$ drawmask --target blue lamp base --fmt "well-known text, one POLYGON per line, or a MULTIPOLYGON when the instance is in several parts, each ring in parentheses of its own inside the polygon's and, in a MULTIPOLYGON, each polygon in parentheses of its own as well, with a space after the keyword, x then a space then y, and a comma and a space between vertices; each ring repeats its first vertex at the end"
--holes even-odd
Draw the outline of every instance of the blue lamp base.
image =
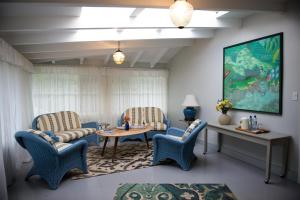
POLYGON ((186 107, 183 111, 185 117, 185 121, 194 121, 195 119, 196 113, 196 109, 193 107, 186 107))

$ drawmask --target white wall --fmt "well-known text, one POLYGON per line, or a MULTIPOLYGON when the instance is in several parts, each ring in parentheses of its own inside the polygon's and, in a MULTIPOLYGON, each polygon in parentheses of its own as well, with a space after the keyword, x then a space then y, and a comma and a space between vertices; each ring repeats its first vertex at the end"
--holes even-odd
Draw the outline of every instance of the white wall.
MULTIPOLYGON (((298 150, 300 125, 300 106, 299 101, 291 101, 291 96, 293 91, 300 91, 300 21, 291 11, 283 14, 267 13, 269 14, 258 14, 245 19, 241 28, 223 30, 216 32, 214 39, 198 40, 194 46, 183 49, 170 65, 169 84, 168 116, 172 121, 172 125, 180 127, 184 127, 183 123, 179 121, 183 117, 181 104, 186 94, 191 93, 196 95, 201 106, 199 117, 210 122, 216 121, 219 114, 215 109, 216 101, 222 97, 222 77, 223 55, 223 47, 275 33, 284 32, 284 67, 283 90, 283 112, 282 116, 278 116, 262 114, 257 114, 259 122, 263 123, 266 128, 292 136, 289 165, 289 178, 296 180, 298 168, 298 150)), ((253 144, 230 138, 225 138, 224 143, 224 152, 248 162, 252 163, 260 167, 264 167, 264 162, 265 150, 262 146, 253 144)), ((275 173, 280 171, 281 156, 279 148, 274 148, 274 153, 273 168, 275 173)), ((241 116, 249 116, 250 113, 233 111, 229 113, 237 124, 241 116)), ((216 144, 215 134, 211 133, 209 136, 209 143, 216 144)))

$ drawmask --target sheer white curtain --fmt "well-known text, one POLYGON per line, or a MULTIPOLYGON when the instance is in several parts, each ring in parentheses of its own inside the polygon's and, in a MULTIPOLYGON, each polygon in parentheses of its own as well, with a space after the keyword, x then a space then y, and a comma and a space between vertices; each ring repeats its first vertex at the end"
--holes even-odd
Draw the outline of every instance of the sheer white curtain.
POLYGON ((168 70, 154 70, 119 68, 102 68, 83 66, 64 66, 50 65, 48 66, 36 66, 33 76, 32 91, 34 110, 34 115, 65 110, 70 110, 78 112, 83 121, 92 120, 108 122, 115 125, 122 112, 124 112, 127 108, 135 106, 153 106, 161 108, 166 114, 167 110, 167 88, 168 70))
POLYGON ((152 106, 161 108, 167 115, 167 92, 168 72, 167 70, 141 69, 124 69, 106 68, 107 90, 107 111, 105 112, 109 113, 107 120, 111 123, 115 124, 117 120, 120 116, 127 108, 137 106, 152 106))
POLYGON ((6 186, 12 184, 16 174, 16 169, 20 167, 27 155, 23 149, 16 143, 14 136, 16 131, 29 128, 32 119, 31 84, 31 74, 25 70, 32 68, 31 62, 29 62, 6 43, 0 39, 0 92, 1 96, 0 101, 0 193, 0 199, 7 199, 6 186))
POLYGON ((34 72, 32 82, 32 93, 34 109, 34 115, 36 116, 42 114, 60 111, 69 110, 77 112, 79 114, 82 121, 88 121, 92 120, 95 121, 103 120, 104 104, 103 105, 105 79, 103 77, 103 70, 96 67, 78 66, 56 66, 51 65, 47 66, 36 66, 34 72))

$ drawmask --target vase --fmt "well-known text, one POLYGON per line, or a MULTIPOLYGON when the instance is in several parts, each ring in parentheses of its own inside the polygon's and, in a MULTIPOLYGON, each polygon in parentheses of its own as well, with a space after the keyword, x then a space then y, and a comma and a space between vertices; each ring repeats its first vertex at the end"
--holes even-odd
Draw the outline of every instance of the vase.
POLYGON ((185 121, 194 121, 195 119, 196 113, 196 109, 193 107, 186 107, 183 112, 185 117, 185 121))
POLYGON ((125 122, 125 130, 128 131, 130 127, 128 122, 125 122))
POLYGON ((226 114, 222 113, 218 118, 218 121, 220 125, 229 125, 231 121, 231 116, 230 116, 226 114))

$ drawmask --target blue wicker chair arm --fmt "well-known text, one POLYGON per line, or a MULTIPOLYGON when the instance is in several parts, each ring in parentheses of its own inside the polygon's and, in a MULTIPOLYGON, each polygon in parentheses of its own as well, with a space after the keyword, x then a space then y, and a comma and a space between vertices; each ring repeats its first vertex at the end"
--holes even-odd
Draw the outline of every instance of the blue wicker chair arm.
POLYGON ((163 142, 167 141, 169 146, 169 144, 174 145, 182 145, 184 142, 183 141, 172 137, 173 136, 167 135, 157 134, 159 135, 155 135, 153 138, 153 142, 156 143, 163 142))
POLYGON ((167 126, 167 128, 168 130, 171 126, 171 121, 170 120, 165 118, 164 121, 164 122, 167 126))
POLYGON ((162 152, 167 153, 175 150, 176 152, 181 151, 181 150, 183 146, 183 141, 179 140, 175 140, 177 139, 171 137, 167 135, 158 134, 153 137, 154 152, 154 157, 157 157, 157 155, 155 155, 156 151, 158 154, 158 149, 163 150, 159 152, 162 152), (170 151, 171 149, 172 151, 170 151))
POLYGON ((60 157, 68 156, 68 155, 73 153, 79 150, 82 155, 85 155, 87 151, 88 144, 87 141, 83 140, 80 140, 74 143, 70 146, 65 149, 64 149, 58 153, 60 157))
POLYGON ((178 136, 176 137, 181 137, 185 131, 181 129, 173 127, 168 129, 166 134, 169 135, 178 136))
POLYGON ((81 124, 82 128, 96 128, 94 129, 99 130, 99 123, 97 122, 86 122, 88 123, 83 123, 81 124))
POLYGON ((46 141, 37 135, 30 133, 32 132, 24 131, 18 131, 17 133, 16 131, 15 137, 17 141, 23 148, 27 149, 29 145, 31 147, 32 147, 32 151, 35 153, 38 153, 39 148, 41 148, 46 151, 43 153, 52 154, 53 156, 57 156, 57 151, 46 141), (32 146, 31 145, 32 143, 32 146))
POLYGON ((179 154, 181 154, 183 146, 183 141, 173 138, 169 135, 166 135, 158 134, 153 137, 153 144, 154 146, 153 151, 154 149, 153 158, 153 165, 159 164, 158 163, 162 160, 163 160, 167 158, 172 158, 175 156, 179 154))

